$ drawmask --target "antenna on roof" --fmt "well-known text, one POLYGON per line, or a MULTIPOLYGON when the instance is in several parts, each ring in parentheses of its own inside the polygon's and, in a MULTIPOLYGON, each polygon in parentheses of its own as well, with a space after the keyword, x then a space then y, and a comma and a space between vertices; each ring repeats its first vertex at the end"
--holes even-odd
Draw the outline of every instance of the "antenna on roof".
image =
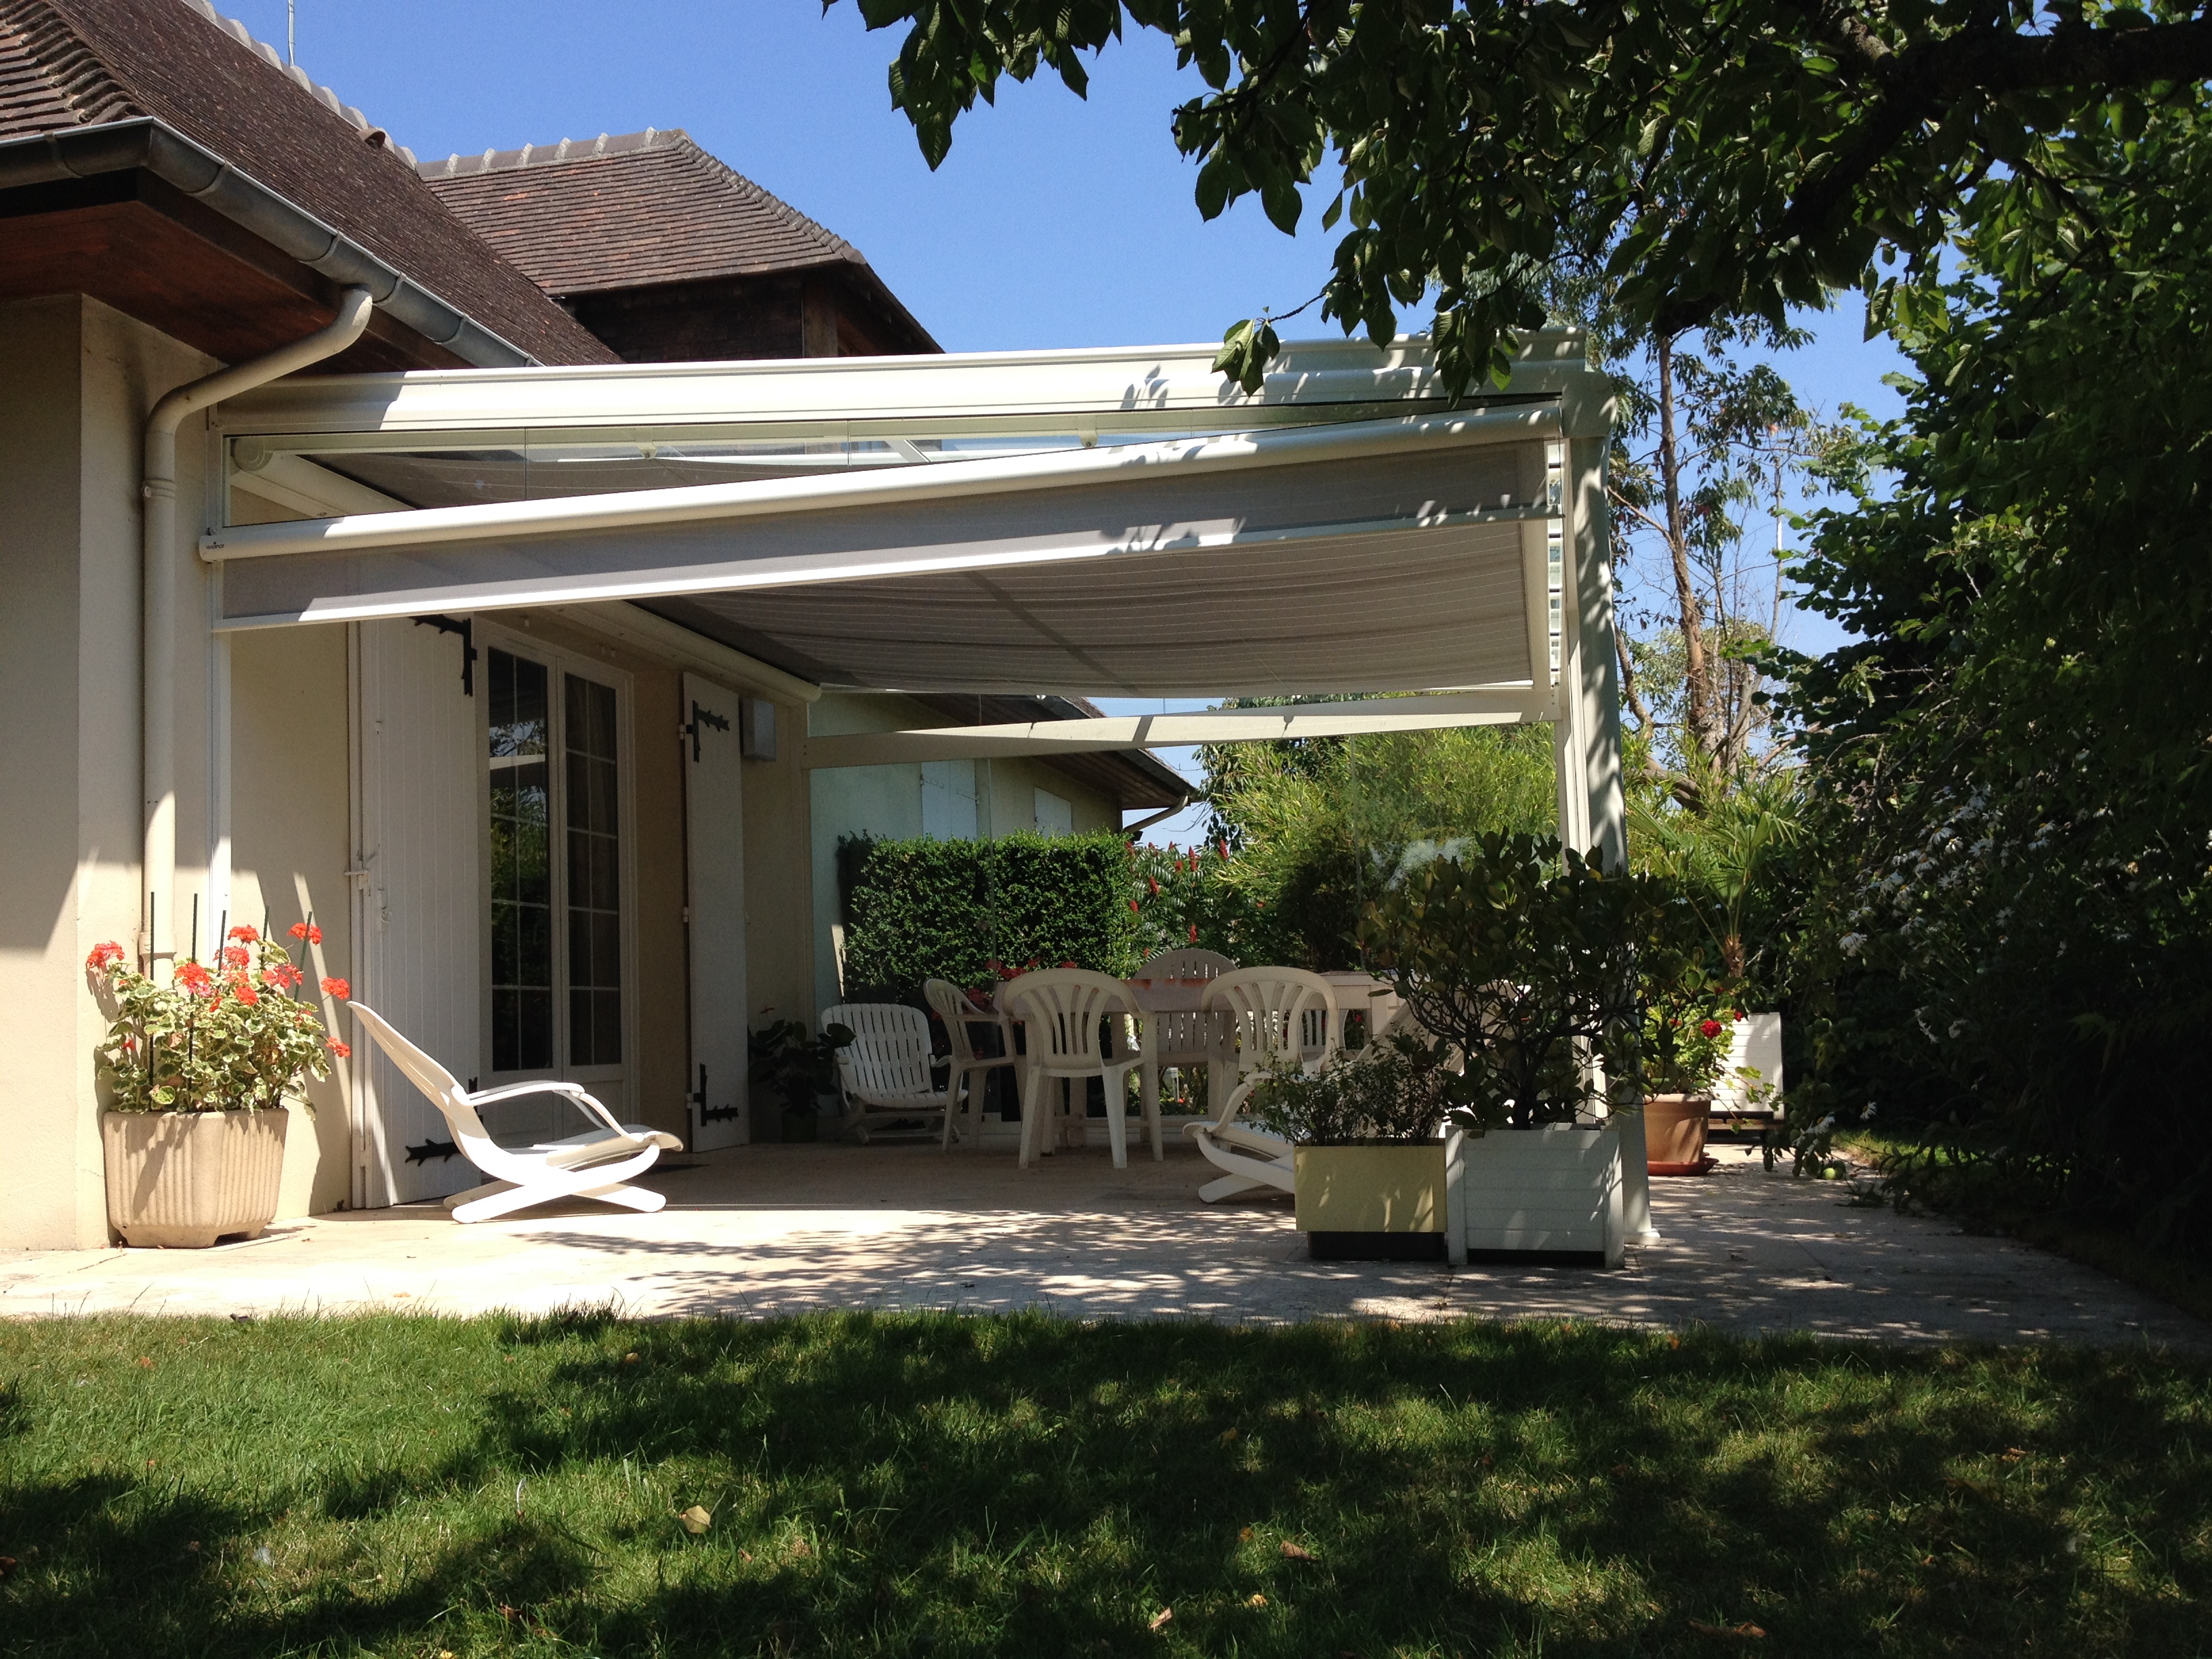
POLYGON ((287 0, 287 67, 296 67, 296 0, 287 0))

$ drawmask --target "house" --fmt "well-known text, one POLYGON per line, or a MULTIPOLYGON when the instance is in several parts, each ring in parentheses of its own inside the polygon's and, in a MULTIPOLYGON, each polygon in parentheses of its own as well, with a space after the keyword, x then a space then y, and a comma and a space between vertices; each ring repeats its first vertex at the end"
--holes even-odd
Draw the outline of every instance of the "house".
POLYGON ((680 130, 637 132, 422 163, 420 173, 457 216, 628 362, 906 355, 939 349, 857 249, 707 153, 680 130))
MULTIPOLYGON (((106 1242, 87 952, 112 939, 161 971, 212 948, 228 923, 319 927, 312 968, 340 977, 464 1078, 579 1079, 618 1110, 711 1148, 750 1136, 744 1041, 763 1006, 808 1018, 835 984, 836 836, 1082 827, 1173 803, 1182 786, 1146 750, 1193 742, 1527 720, 1554 732, 1565 832, 1619 847, 1619 739, 1601 473, 1611 404, 1571 334, 1531 335, 1506 387, 1448 397, 1419 342, 1294 345, 1255 395, 1224 386, 1203 347, 943 356, 842 243, 775 210, 685 140, 424 169, 358 112, 190 0, 0 0, 0 1114, 12 1155, 0 1175, 0 1241, 20 1247, 106 1242), (770 219, 784 240, 759 258, 571 247, 595 177, 624 198, 703 189, 673 221, 699 234, 770 219), (1322 694, 1334 702, 1212 714, 1104 718, 1085 698, 1322 694), (734 341, 777 319, 753 358, 659 362, 662 345, 734 341)), ((366 1053, 341 1066, 287 1148, 286 1213, 434 1197, 471 1183, 426 1103, 366 1053)))

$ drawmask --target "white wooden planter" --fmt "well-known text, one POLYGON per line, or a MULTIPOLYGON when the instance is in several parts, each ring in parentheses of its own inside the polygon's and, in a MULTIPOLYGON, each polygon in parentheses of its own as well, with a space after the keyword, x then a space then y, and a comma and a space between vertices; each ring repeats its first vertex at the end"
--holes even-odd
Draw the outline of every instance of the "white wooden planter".
POLYGON ((1465 1261, 1470 1253, 1528 1253, 1548 1258, 1577 1258, 1613 1267, 1621 1265, 1625 1237, 1623 1170, 1619 1135, 1613 1128, 1584 1129, 1562 1125, 1528 1130, 1497 1130, 1479 1137, 1458 1137, 1448 1152, 1447 1188, 1454 1261, 1465 1261))

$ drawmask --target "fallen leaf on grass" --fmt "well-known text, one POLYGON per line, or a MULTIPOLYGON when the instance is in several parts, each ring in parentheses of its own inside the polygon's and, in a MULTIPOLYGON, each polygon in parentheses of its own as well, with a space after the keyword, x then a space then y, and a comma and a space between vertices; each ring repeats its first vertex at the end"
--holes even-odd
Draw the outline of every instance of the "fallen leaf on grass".
POLYGON ((1240 1541, 1249 1541, 1255 1537, 1255 1528, 1248 1525, 1241 1529, 1238 1535, 1240 1541))
POLYGON ((713 1518, 711 1511, 696 1504, 678 1514, 678 1519, 687 1532, 695 1536, 705 1534, 708 1530, 713 1518))
POLYGON ((1762 1628, 1747 1621, 1730 1626, 1717 1626, 1691 1619, 1687 1626, 1694 1633, 1728 1639, 1746 1640, 1765 1639, 1766 1633, 1762 1628))
POLYGON ((1224 1446, 1229 1445, 1239 1437, 1237 1428, 1232 1427, 1223 1431, 1218 1437, 1218 1443, 1224 1446))
POLYGON ((1608 1473, 1616 1477, 1626 1475, 1630 1473, 1630 1466, 1625 1462, 1612 1465, 1608 1473))
POLYGON ((1263 1608, 1267 1605, 1267 1599, 1263 1595, 1255 1592, 1248 1600, 1246 1606, 1255 1608, 1263 1608))
POLYGON ((1163 1609, 1148 1621, 1147 1627, 1148 1632, 1158 1632, 1171 1621, 1174 1616, 1172 1607, 1163 1609))
POLYGON ((17 1559, 11 1556, 0 1556, 0 1579, 4 1579, 11 1575, 17 1570, 19 1564, 17 1559))
POLYGON ((136 1364, 138 1368, 144 1369, 153 1369, 154 1363, 150 1357, 142 1356, 137 1359, 136 1364))
POLYGON ((810 1558, 811 1554, 811 1547, 805 1540, 799 1540, 793 1542, 788 1553, 792 1559, 802 1559, 810 1558))
POLYGON ((1285 1541, 1280 1547, 1280 1553, 1285 1559, 1310 1562, 1316 1559, 1312 1553, 1295 1542, 1285 1541))
POLYGON ((2025 1449, 2018 1447, 2011 1447, 2006 1449, 2000 1455, 2000 1461, 2008 1464, 2016 1462, 2027 1455, 2025 1449))
POLYGON ((638 1363, 640 1357, 636 1352, 629 1352, 623 1357, 623 1363, 626 1364, 638 1363))

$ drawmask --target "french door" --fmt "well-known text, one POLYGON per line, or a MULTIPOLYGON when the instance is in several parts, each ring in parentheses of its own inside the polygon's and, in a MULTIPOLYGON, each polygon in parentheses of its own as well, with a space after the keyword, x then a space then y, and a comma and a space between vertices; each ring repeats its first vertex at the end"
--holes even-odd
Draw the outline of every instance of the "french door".
MULTIPOLYGON (((582 1083, 620 1116, 635 1117, 633 999, 628 993, 634 959, 629 690, 626 676, 500 631, 483 650, 483 798, 486 806, 484 1045, 492 1084, 553 1077, 582 1083)), ((578 1132, 586 1127, 571 1103, 550 1097, 504 1109, 492 1132, 500 1138, 578 1132)))

